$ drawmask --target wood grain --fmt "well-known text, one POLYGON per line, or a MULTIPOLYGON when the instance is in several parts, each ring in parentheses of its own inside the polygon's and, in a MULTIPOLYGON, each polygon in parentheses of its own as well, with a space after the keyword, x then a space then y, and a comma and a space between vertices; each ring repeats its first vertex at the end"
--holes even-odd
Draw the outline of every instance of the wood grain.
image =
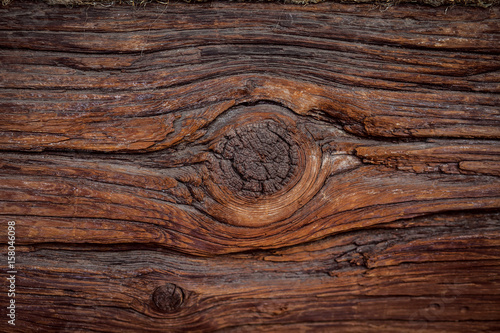
POLYGON ((383 11, 368 5, 320 4, 313 6, 225 3, 149 5, 143 8, 58 7, 22 1, 0 9, 0 214, 3 221, 15 220, 19 262, 18 291, 18 331, 264 331, 314 331, 389 332, 494 331, 500 329, 499 263, 500 181, 500 9, 450 9, 403 5, 383 11))
POLYGON ((24 328, 50 330, 58 328, 108 332, 135 331, 212 331, 218 329, 249 332, 254 331, 316 330, 369 331, 385 330, 392 331, 494 331, 500 329, 498 275, 500 236, 497 223, 500 216, 496 214, 457 214, 407 220, 366 230, 352 231, 309 244, 282 249, 208 258, 193 257, 170 252, 149 250, 116 251, 111 248, 92 252, 86 247, 62 249, 53 245, 36 245, 20 255, 22 269, 19 301, 23 313, 36 313, 38 318, 34 323, 20 318, 24 328), (156 289, 167 284, 173 284, 181 288, 184 296, 181 305, 171 312, 158 309, 152 296, 156 289))

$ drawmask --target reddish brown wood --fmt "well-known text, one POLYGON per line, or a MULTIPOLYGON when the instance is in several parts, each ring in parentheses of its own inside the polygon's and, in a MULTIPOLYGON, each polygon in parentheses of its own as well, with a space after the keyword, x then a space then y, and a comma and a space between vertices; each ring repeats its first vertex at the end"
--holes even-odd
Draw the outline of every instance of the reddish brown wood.
MULTIPOLYGON (((17 331, 149 331, 153 332, 220 331, 252 332, 299 331, 391 332, 500 331, 500 227, 500 84, 500 9, 454 8, 449 9, 402 5, 382 11, 370 5, 321 4, 309 7, 262 3, 225 3, 150 5, 140 8, 60 7, 20 1, 0 10, 0 220, 16 222, 17 270, 17 331)), ((0 323, 1 330, 12 329, 5 320, 0 323)), ((10 301, 2 291, 0 304, 10 301)))

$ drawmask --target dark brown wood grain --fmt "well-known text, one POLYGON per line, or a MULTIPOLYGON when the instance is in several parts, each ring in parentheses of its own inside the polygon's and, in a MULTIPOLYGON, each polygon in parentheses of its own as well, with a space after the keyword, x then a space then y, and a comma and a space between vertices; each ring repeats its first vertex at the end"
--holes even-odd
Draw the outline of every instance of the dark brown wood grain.
POLYGON ((366 230, 351 231, 316 242, 289 248, 206 258, 193 257, 171 252, 147 249, 123 251, 111 247, 92 251, 87 247, 60 248, 56 245, 35 245, 20 254, 23 271, 20 275, 20 307, 26 313, 38 314, 36 323, 22 322, 26 329, 63 327, 67 330, 80 329, 110 332, 128 330, 159 331, 214 330, 222 328, 241 331, 265 330, 274 327, 271 331, 296 330, 314 330, 375 331, 379 330, 398 331, 492 331, 500 329, 498 300, 499 296, 498 249, 500 242, 498 223, 500 216, 496 214, 454 214, 428 218, 411 219, 366 230), (156 307, 153 296, 156 289, 172 283, 182 289, 184 302, 173 311, 162 311, 156 307))
MULTIPOLYGON (((16 220, 17 273, 17 315, 15 331, 185 332, 196 331, 274 332, 279 331, 414 332, 487 332, 500 330, 500 178, 500 9, 450 9, 403 5, 383 11, 371 5, 322 4, 307 6, 215 2, 195 5, 179 3, 141 7, 60 7, 22 1, 0 8, 0 217, 3 225, 16 220)), ((0 328, 12 329, 4 319, 0 328)), ((1 292, 2 305, 10 300, 1 292)))

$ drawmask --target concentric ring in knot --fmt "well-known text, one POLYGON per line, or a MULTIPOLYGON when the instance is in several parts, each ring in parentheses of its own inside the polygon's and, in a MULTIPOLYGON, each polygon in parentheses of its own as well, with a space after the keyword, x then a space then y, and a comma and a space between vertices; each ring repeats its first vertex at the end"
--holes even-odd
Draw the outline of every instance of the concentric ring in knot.
POLYGON ((220 166, 221 176, 232 190, 246 197, 258 197, 272 194, 280 190, 288 184, 297 172, 299 155, 299 147, 286 128, 275 120, 268 119, 259 122, 242 125, 229 132, 225 137, 220 150, 220 166))

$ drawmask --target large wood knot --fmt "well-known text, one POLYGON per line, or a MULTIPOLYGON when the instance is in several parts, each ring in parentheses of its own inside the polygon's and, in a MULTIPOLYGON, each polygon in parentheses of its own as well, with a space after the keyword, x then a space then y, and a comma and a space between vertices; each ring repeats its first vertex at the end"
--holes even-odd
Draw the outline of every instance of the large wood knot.
POLYGON ((222 180, 234 191, 243 196, 254 197, 260 197, 272 194, 280 190, 289 183, 296 174, 298 169, 299 147, 283 124, 271 119, 267 119, 256 123, 252 123, 241 126, 231 131, 226 136, 219 146, 217 152, 220 156, 219 165, 222 172, 222 180))
POLYGON ((330 164, 323 157, 321 150, 301 122, 300 117, 284 107, 263 104, 258 106, 240 107, 229 112, 216 123, 212 134, 213 140, 211 147, 213 153, 208 162, 206 186, 213 201, 205 203, 205 211, 220 221, 239 226, 256 227, 264 226, 287 218, 305 204, 317 193, 330 171, 324 164, 330 164))

